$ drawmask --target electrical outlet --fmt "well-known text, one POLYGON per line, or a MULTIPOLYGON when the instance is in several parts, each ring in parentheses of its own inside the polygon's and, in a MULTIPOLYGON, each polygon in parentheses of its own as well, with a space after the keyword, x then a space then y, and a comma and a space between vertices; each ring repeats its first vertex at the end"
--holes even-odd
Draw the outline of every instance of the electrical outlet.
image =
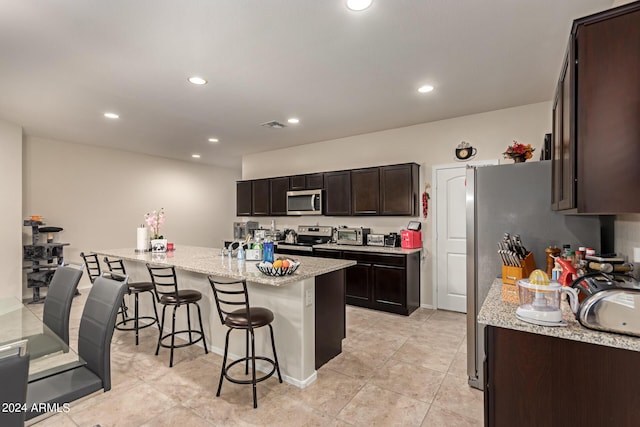
POLYGON ((306 306, 311 306, 313 303, 313 294, 311 289, 307 289, 305 292, 305 302, 306 306))

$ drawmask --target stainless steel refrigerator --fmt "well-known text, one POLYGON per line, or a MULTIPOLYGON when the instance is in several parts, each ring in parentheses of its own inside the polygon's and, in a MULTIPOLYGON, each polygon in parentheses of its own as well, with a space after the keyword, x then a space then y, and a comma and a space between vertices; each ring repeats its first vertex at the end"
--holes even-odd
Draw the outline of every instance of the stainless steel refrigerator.
POLYGON ((466 178, 467 242, 467 347, 469 385, 482 390, 484 382, 483 368, 484 352, 484 328, 477 323, 477 315, 495 278, 501 275, 501 262, 497 254, 498 244, 504 233, 519 234, 525 247, 533 252, 537 267, 545 270, 546 264, 545 249, 552 244, 561 248, 563 244, 570 244, 573 249, 579 246, 589 246, 599 251, 601 244, 601 227, 600 218, 596 216, 565 215, 551 210, 551 160, 507 165, 468 167, 466 178))

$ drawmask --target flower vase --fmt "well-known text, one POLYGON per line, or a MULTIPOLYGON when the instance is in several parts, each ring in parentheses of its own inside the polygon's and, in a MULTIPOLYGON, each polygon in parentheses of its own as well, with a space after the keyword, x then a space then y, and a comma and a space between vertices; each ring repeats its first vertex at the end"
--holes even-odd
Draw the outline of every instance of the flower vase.
POLYGON ((513 157, 514 163, 523 163, 527 160, 524 157, 520 156, 515 156, 517 157, 513 157))
POLYGON ((157 253, 161 252, 163 253, 167 251, 167 244, 168 240, 166 239, 151 239, 151 251, 157 253))

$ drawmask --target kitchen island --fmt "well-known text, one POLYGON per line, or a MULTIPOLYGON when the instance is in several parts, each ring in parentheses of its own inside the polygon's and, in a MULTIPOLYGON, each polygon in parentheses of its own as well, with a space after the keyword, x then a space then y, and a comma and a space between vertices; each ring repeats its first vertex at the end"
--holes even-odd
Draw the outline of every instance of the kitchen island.
MULTIPOLYGON (((316 377, 316 369, 341 352, 341 343, 345 335, 345 268, 355 265, 355 261, 302 257, 294 257, 302 264, 293 274, 280 277, 267 276, 258 271, 256 265, 258 261, 242 261, 222 255, 220 248, 177 246, 175 251, 164 253, 138 253, 132 248, 95 250, 100 257, 118 258, 126 261, 126 267, 131 281, 151 281, 145 263, 175 266, 179 289, 192 289, 202 292, 203 298, 200 303, 207 344, 211 351, 223 355, 226 328, 220 322, 211 288, 207 276, 211 276, 222 281, 247 280, 251 306, 263 306, 273 311, 275 316, 273 327, 281 372, 285 381, 302 388, 314 381, 316 377)), ((229 356, 233 360, 242 357, 245 351, 243 334, 232 334, 230 341, 229 356)), ((272 351, 268 334, 260 330, 256 335, 256 354, 270 355, 272 351)), ((176 318, 177 329, 184 329, 186 325, 186 315, 180 313, 176 318)), ((153 312, 149 301, 141 299, 141 313, 153 312)))
POLYGON ((569 324, 565 327, 551 327, 539 326, 518 320, 514 315, 518 306, 501 300, 501 280, 496 278, 478 315, 478 322, 485 324, 485 426, 519 425, 598 426, 607 425, 626 426, 637 425, 640 418, 640 395, 636 388, 640 381, 640 338, 592 330, 582 327, 573 315, 567 304, 563 302, 563 318, 569 324))

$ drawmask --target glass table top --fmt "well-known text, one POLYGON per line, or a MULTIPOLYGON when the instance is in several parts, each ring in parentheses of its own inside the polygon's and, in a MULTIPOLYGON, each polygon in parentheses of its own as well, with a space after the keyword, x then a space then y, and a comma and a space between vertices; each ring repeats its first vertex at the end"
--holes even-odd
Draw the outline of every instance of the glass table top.
POLYGON ((48 328, 38 316, 18 299, 4 296, 0 301, 0 347, 24 339, 32 338, 27 344, 27 351, 31 353, 29 345, 35 342, 36 336, 45 334, 49 344, 46 353, 37 357, 31 356, 29 366, 29 382, 34 381, 86 364, 74 350, 64 343, 64 341, 48 328))

